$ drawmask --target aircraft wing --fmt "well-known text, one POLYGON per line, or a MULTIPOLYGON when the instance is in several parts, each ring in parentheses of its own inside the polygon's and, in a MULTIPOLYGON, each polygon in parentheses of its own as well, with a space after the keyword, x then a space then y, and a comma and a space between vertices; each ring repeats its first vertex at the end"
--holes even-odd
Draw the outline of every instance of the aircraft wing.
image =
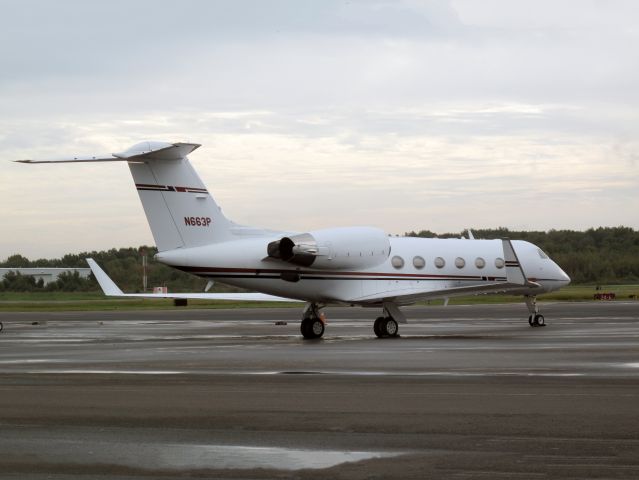
POLYGON ((300 300, 269 295, 261 293, 168 293, 140 294, 124 293, 98 265, 92 258, 86 258, 87 262, 91 268, 92 272, 106 296, 125 297, 150 298, 160 299, 165 298, 219 300, 251 301, 274 302, 300 302, 300 300))
POLYGON ((488 282, 479 285, 461 286, 456 287, 432 289, 420 288, 408 288, 400 290, 396 289, 378 294, 354 299, 351 301, 359 303, 376 303, 393 302, 399 305, 406 304, 411 304, 416 302, 437 299, 442 299, 459 296, 468 296, 495 293, 505 293, 512 291, 521 290, 524 286, 520 284, 513 284, 506 281, 488 282))

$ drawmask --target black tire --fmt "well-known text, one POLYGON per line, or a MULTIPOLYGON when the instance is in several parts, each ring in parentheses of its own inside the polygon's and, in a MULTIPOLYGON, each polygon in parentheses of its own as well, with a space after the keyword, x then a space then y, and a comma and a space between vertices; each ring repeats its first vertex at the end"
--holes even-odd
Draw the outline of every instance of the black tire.
POLYGON ((528 320, 530 326, 533 327, 535 326, 534 315, 530 314, 532 315, 529 315, 528 320))
POLYGON ((4 330, 3 329, 3 325, 1 321, 0 323, 0 331, 4 330))
POLYGON ((383 330, 383 326, 382 324, 384 323, 385 319, 384 317, 379 317, 375 320, 373 328, 375 334, 378 338, 382 338, 384 335, 383 330))
POLYGON ((302 335, 305 339, 316 339, 322 337, 325 329, 324 324, 319 318, 307 318, 302 320, 301 327, 300 327, 302 335))
POLYGON ((398 324, 393 318, 389 317, 385 319, 385 321, 381 324, 383 325, 382 329, 384 334, 387 336, 392 337, 396 337, 398 334, 398 324))
POLYGON ((301 321, 300 329, 301 333, 305 340, 306 339, 311 339, 314 337, 312 336, 311 319, 310 318, 306 318, 301 321))
POLYGON ((539 314, 535 315, 535 324, 538 326, 545 326, 545 320, 543 315, 539 314))

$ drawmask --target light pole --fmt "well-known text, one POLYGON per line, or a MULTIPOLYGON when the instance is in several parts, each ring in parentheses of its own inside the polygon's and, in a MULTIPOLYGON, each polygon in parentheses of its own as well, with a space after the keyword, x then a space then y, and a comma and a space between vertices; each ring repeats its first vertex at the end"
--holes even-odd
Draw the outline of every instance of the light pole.
POLYGON ((142 250, 140 253, 142 257, 143 277, 143 292, 147 292, 147 258, 146 251, 142 250))

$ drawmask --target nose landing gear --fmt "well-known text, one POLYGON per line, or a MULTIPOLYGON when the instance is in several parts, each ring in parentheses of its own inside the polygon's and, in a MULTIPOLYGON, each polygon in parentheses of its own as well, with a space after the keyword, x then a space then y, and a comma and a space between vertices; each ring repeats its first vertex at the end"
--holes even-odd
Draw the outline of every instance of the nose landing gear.
POLYGON ((540 314, 536 299, 536 296, 525 296, 525 301, 530 313, 528 320, 530 327, 542 327, 546 326, 544 316, 540 314))
POLYGON ((541 327, 545 326, 545 320, 543 315, 539 314, 531 314, 528 319, 530 327, 541 327))

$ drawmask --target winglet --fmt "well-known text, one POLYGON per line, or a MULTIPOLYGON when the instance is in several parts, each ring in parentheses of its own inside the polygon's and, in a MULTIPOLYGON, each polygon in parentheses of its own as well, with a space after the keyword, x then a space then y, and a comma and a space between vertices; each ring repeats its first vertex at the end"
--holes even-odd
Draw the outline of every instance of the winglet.
POLYGON ((98 265, 93 259, 87 258, 86 260, 90 267, 92 272, 106 296, 122 296, 123 292, 119 288, 98 265))
POLYGON ((511 239, 502 239, 507 279, 508 283, 520 285, 526 285, 528 284, 526 276, 524 273, 516 253, 510 240, 511 239))

